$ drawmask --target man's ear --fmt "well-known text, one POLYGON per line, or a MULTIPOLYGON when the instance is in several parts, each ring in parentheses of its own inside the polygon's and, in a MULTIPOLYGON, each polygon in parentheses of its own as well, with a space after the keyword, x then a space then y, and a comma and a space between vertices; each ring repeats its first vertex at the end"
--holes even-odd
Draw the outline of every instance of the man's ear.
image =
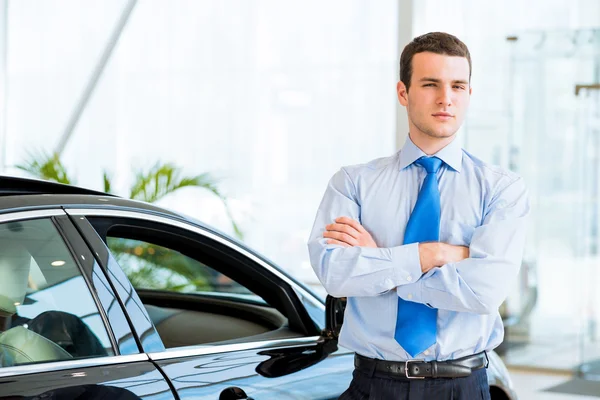
POLYGON ((407 89, 405 85, 401 80, 397 84, 397 94, 400 104, 406 107, 408 104, 408 96, 407 89))

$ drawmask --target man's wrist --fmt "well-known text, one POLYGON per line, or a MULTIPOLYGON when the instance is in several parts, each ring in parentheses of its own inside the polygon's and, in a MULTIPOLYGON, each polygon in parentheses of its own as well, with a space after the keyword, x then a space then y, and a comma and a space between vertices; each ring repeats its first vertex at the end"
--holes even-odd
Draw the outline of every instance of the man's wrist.
POLYGON ((434 268, 445 264, 444 247, 444 243, 436 242, 426 242, 422 243, 419 243, 419 252, 422 272, 425 273, 434 268))
POLYGON ((447 263, 448 253, 448 244, 441 242, 436 242, 436 256, 435 267, 440 267, 446 264, 447 263))

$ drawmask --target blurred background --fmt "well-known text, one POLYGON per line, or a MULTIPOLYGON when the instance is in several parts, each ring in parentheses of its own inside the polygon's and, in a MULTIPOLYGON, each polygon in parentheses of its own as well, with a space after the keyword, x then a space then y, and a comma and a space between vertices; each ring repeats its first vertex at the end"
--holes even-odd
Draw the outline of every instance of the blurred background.
POLYGON ((481 1, 399 0, 342 0, 297 2, 274 0, 170 1, 136 0, 68 1, 0 0, 0 173, 19 176, 48 175, 86 187, 142 199, 140 184, 162 173, 194 178, 192 184, 171 188, 162 197, 149 199, 236 236, 321 293, 321 288, 309 264, 306 243, 317 208, 329 179, 340 167, 390 155, 402 146, 407 134, 406 112, 397 105, 395 89, 400 51, 414 36, 431 31, 446 31, 459 37, 469 46, 473 61, 471 110, 458 138, 466 149, 484 160, 521 173, 529 185, 533 210, 528 244, 518 283, 501 310, 508 334, 499 352, 509 366, 557 371, 574 371, 585 379, 600 379, 600 221, 600 0, 481 1))

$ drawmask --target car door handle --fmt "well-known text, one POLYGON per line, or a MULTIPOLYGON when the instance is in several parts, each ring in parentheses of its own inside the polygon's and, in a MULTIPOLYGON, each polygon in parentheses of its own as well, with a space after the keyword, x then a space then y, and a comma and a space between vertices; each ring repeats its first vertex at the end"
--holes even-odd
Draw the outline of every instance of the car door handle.
POLYGON ((220 393, 219 400, 253 400, 253 399, 247 396, 247 395, 241 388, 237 387, 229 387, 225 389, 220 393))

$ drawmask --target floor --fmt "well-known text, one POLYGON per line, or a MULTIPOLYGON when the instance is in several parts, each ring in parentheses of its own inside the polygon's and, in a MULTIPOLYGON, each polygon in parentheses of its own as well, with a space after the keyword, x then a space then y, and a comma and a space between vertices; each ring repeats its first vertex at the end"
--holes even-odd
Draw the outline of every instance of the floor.
POLYGON ((583 363, 600 360, 600 347, 599 343, 586 342, 583 346, 580 339, 576 337, 563 337, 555 336, 545 340, 537 338, 535 342, 509 350, 508 353, 501 355, 506 365, 529 368, 530 367, 542 369, 558 369, 566 371, 575 370, 583 363))
POLYGON ((545 392, 544 390, 570 380, 570 374, 549 372, 535 372, 519 369, 509 368, 511 378, 513 381, 514 387, 520 400, 600 400, 600 397, 592 396, 587 396, 545 392))

